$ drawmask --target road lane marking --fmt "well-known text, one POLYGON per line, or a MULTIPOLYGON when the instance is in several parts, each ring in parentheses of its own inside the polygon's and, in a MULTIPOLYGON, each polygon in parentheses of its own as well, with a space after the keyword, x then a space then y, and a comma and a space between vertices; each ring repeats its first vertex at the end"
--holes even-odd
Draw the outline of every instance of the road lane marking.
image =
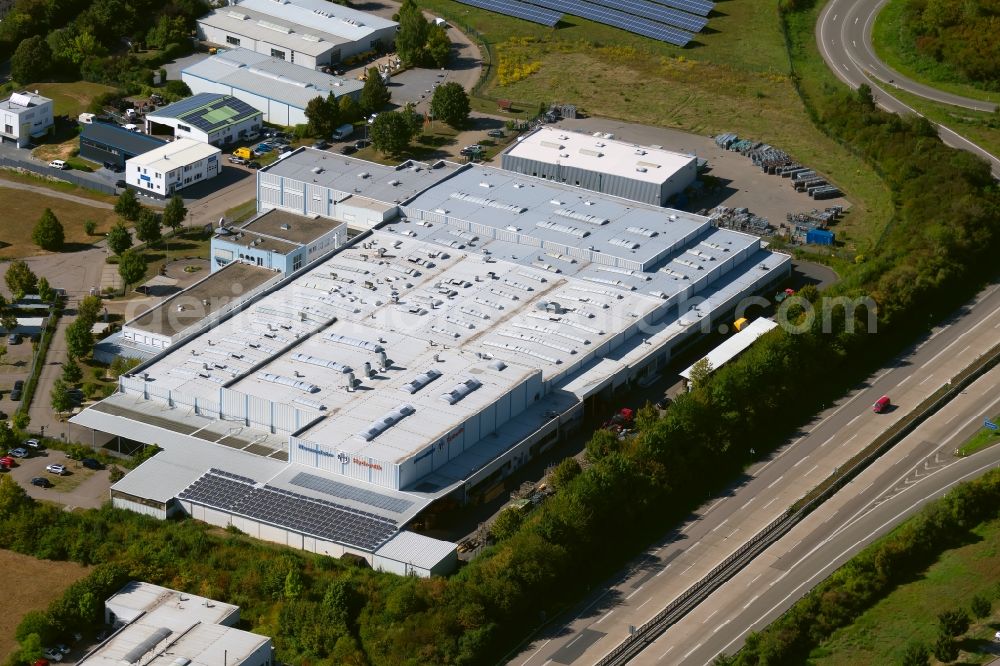
POLYGON ((658 659, 658 661, 664 659, 669 652, 673 650, 675 646, 671 644, 671 646, 667 648, 667 650, 662 653, 658 659))
POLYGON ((842 446, 846 446, 848 444, 858 436, 858 434, 856 433, 842 443, 842 446))
POLYGON ((793 466, 793 468, 797 467, 798 466, 807 460, 807 458, 803 457, 804 458, 800 458, 793 466))
POLYGON ((820 447, 822 447, 831 442, 836 436, 837 435, 834 435, 830 437, 821 444, 820 447))
POLYGON ((636 606, 636 611, 640 610, 643 606, 652 601, 653 597, 651 597, 645 601, 637 607, 636 606))
POLYGON ((815 464, 810 470, 805 473, 805 476, 808 476, 814 471, 818 468, 818 464, 815 464))
POLYGON ((857 415, 848 422, 845 427, 849 427, 851 426, 859 419, 863 416, 863 412, 857 415))
POLYGON ((747 587, 749 587, 755 583, 763 574, 763 572, 761 572, 747 584, 747 587))
POLYGON ((712 617, 718 613, 720 609, 716 609, 702 621, 703 624, 708 622, 712 617))
POLYGON ((681 660, 682 661, 686 660, 687 658, 688 657, 696 651, 702 646, 704 642, 700 642, 693 648, 684 655, 681 660))
POLYGON ((642 587, 641 586, 637 588, 634 591, 626 597, 626 601, 630 599, 634 596, 641 591, 642 587))
POLYGON ((529 657, 529 658, 522 662, 521 666, 526 666, 547 644, 551 642, 552 639, 548 639, 533 653, 529 657))
POLYGON ((910 379, 911 379, 912 375, 909 375, 906 377, 897 384, 897 388, 910 379))
POLYGON ((614 609, 613 609, 611 610, 610 610, 603 616, 593 624, 597 624, 607 619, 614 611, 614 609))
POLYGON ((762 508, 765 509, 777 500, 777 497, 773 498, 762 508))
POLYGON ((745 610, 752 604, 760 597, 760 594, 757 594, 746 603, 742 608, 745 610))
POLYGON ((777 479, 767 486, 767 490, 771 488, 777 484, 782 480, 784 475, 780 475, 777 479))

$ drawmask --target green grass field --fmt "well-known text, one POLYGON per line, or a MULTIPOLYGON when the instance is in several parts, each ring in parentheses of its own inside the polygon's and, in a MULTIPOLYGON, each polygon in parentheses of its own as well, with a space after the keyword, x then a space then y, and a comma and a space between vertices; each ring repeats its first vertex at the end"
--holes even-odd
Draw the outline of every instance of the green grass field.
MULTIPOLYGON (((958 450, 960 456, 967 456, 996 444, 1000 443, 1000 431, 987 429, 983 427, 964 444, 958 450)), ((997 424, 1000 415, 995 415, 990 419, 997 424)))
POLYGON ((113 87, 105 85, 83 81, 75 81, 77 82, 39 83, 28 84, 24 89, 36 90, 42 95, 53 100, 55 115, 67 115, 71 118, 75 118, 81 113, 86 111, 92 99, 101 93, 115 91, 113 87))
POLYGON ((995 155, 1000 154, 1000 114, 976 111, 960 107, 939 103, 899 90, 893 90, 893 95, 931 120, 947 127, 991 153, 995 155))
POLYGON ((67 250, 80 249, 100 240, 100 236, 87 236, 84 231, 84 221, 90 219, 97 223, 97 233, 101 234, 107 231, 118 218, 112 210, 87 206, 75 202, 17 189, 4 188, 0 179, 0 207, 4 210, 7 219, 22 221, 17 224, 6 224, 0 227, 0 258, 22 257, 46 253, 32 242, 31 235, 35 224, 46 208, 50 208, 63 226, 67 250))
POLYGON ((421 6, 467 30, 471 27, 491 47, 484 57, 493 60, 489 76, 478 92, 487 100, 476 100, 476 108, 496 113, 495 99, 512 99, 518 109, 537 109, 539 103, 558 102, 577 103, 586 113, 647 124, 673 127, 705 135, 731 131, 778 146, 802 162, 822 171, 844 190, 853 204, 851 235, 862 252, 877 238, 892 214, 889 193, 872 168, 815 128, 795 89, 778 15, 776 0, 732 0, 719 4, 706 29, 689 48, 682 49, 567 15, 555 30, 444 0, 423 0, 421 6))
POLYGON ((934 87, 943 91, 985 101, 1000 102, 1000 93, 987 91, 963 80, 961 74, 945 64, 917 52, 912 42, 903 35, 902 18, 904 8, 908 0, 890 0, 880 12, 873 27, 872 40, 877 54, 886 64, 905 76, 914 80, 934 87))
MULTIPOLYGON (((975 542, 946 552, 917 580, 898 587, 887 597, 863 614, 851 625, 835 632, 832 637, 813 651, 810 662, 819 666, 854 666, 858 664, 898 664, 903 651, 910 642, 916 640, 932 647, 936 637, 938 613, 962 607, 967 610, 973 597, 980 594, 995 600, 1000 580, 1000 519, 977 527, 973 532, 978 538, 975 542)), ((985 664, 992 659, 985 651, 1000 623, 1000 604, 995 602, 992 615, 982 620, 974 620, 970 629, 959 641, 961 651, 958 664, 985 664)))

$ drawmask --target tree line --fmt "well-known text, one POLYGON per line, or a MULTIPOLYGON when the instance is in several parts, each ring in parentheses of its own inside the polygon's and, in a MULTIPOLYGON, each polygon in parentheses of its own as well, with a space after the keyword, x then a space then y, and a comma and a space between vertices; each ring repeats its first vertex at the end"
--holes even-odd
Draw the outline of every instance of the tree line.
POLYGON ((945 64, 960 76, 989 90, 1000 90, 1000 40, 995 39, 1000 26, 1000 3, 996 0, 981 0, 974 2, 959 0, 906 0, 902 14, 900 37, 907 47, 919 54, 945 64))

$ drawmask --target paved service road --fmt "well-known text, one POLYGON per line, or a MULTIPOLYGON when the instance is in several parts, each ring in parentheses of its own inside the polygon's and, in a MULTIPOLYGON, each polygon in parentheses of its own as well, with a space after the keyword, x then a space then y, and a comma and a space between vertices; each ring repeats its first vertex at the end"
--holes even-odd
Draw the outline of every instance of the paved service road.
MULTIPOLYGON (((550 660, 557 664, 593 664, 627 637, 629 625, 640 626, 705 575, 822 480, 864 448, 894 422, 996 344, 1000 322, 1000 286, 992 286, 918 344, 819 415, 770 458, 750 468, 741 483, 700 510, 681 527, 638 557, 622 575, 582 602, 565 620, 543 632, 509 662, 521 666, 541 666, 550 660), (883 394, 888 394, 897 408, 888 414, 874 415, 870 405, 883 394)), ((683 643, 688 651, 703 640, 699 638, 683 643)), ((884 469, 885 456, 873 465, 873 469, 884 469)))
MULTIPOLYGON (((893 113, 917 113, 914 109, 892 96, 893 86, 936 101, 987 111, 995 109, 996 105, 935 90, 906 78, 890 69, 878 60, 871 45, 871 31, 875 16, 886 0, 831 0, 821 12, 816 28, 816 37, 820 52, 827 64, 838 77, 854 89, 865 82, 871 87, 879 106, 893 113)), ((1000 159, 944 126, 936 125, 940 136, 947 145, 975 153, 990 163, 994 176, 1000 178, 1000 159)))
POLYGON ((898 523, 957 484, 976 477, 1000 465, 1000 445, 965 458, 956 458, 952 452, 983 425, 983 414, 994 414, 1000 401, 996 388, 1000 381, 1000 368, 994 368, 911 434, 768 549, 634 659, 633 664, 709 664, 721 651, 730 654, 738 650, 749 631, 762 629, 869 543, 893 529, 898 523))

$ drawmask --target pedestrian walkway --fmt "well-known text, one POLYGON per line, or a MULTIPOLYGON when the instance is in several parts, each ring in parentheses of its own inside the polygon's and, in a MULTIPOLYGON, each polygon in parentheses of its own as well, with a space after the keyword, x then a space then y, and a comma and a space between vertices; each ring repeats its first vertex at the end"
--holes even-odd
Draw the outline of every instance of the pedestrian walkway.
POLYGON ((92 199, 71 194, 47 187, 9 180, 0 177, 0 187, 19 190, 28 191, 50 197, 62 199, 83 205, 108 210, 115 208, 112 204, 92 199))

